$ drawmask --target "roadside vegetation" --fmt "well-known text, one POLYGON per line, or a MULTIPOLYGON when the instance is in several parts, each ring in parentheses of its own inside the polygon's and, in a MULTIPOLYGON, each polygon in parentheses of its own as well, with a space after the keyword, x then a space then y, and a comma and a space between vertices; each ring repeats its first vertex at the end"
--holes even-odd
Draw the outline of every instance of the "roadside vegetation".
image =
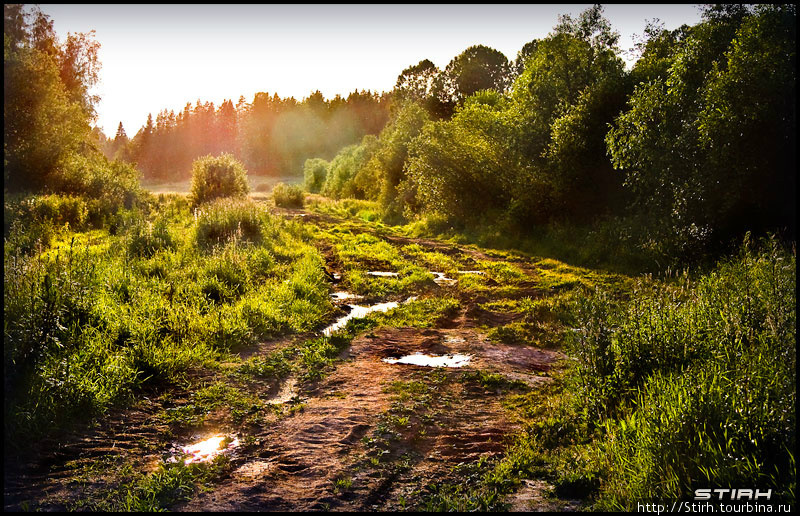
POLYGON ((333 104, 316 92, 301 104, 258 93, 251 104, 196 107, 177 117, 165 113, 129 141, 122 130, 112 142, 90 128, 96 99, 87 92, 98 81, 97 43, 88 35, 70 35, 62 43, 40 10, 5 5, 4 330, 4 450, 8 480, 32 458, 126 410, 152 408, 145 424, 160 428, 158 437, 136 443, 155 457, 147 468, 135 459, 82 457, 69 467, 82 492, 24 509, 157 510, 178 508, 233 477, 234 460, 224 455, 206 464, 185 464, 163 451, 203 427, 225 428, 242 439, 241 457, 262 459, 264 440, 281 422, 321 413, 320 403, 366 397, 343 381, 358 377, 353 363, 386 366, 408 340, 435 350, 488 349, 494 354, 473 357, 481 366, 387 374, 371 395, 386 402, 372 413, 359 404, 352 431, 337 441, 359 449, 327 482, 324 506, 363 509, 466 510, 506 510, 531 479, 547 483, 537 507, 634 510, 637 501, 692 500, 694 488, 772 488, 774 501, 796 503, 795 5, 707 6, 701 23, 671 31, 649 24, 634 69, 625 71, 611 26, 598 5, 573 18, 564 15, 548 36, 525 45, 514 61, 483 45, 471 46, 440 71, 427 59, 402 71, 392 94, 356 93, 333 104), (303 175, 303 187, 278 182, 269 196, 249 197, 248 173, 280 170, 303 175), (187 150, 177 144, 202 115, 222 136, 187 150), (151 194, 140 186, 147 179, 192 178, 191 194, 151 194), (446 440, 460 454, 456 465, 424 455, 446 440), (329 332, 322 330, 357 309, 386 304, 329 332), (243 145, 233 145, 231 119, 238 120, 243 145), (300 121, 282 134, 290 114, 300 121), (458 423, 475 435, 455 435, 458 423), (320 139, 298 137, 304 127, 320 139))

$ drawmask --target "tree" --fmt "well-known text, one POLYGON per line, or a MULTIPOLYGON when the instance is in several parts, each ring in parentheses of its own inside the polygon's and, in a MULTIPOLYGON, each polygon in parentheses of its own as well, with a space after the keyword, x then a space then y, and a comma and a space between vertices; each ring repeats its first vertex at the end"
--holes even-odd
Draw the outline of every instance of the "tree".
POLYGON ((515 81, 508 97, 491 88, 472 93, 455 111, 451 119, 426 125, 409 149, 407 192, 416 191, 417 199, 426 210, 437 212, 461 223, 477 222, 486 217, 505 221, 507 227, 528 228, 558 219, 584 222, 600 215, 620 188, 619 174, 615 173, 606 155, 604 140, 607 126, 623 107, 629 87, 622 62, 615 52, 616 34, 602 15, 602 9, 596 6, 582 13, 576 21, 566 16, 548 37, 526 45, 525 70, 515 81))
POLYGON ((534 54, 538 46, 540 40, 535 39, 523 45, 512 65, 513 79, 519 76, 523 72, 528 59, 528 58, 534 54))
POLYGON ((401 103, 408 100, 418 102, 431 112, 436 110, 436 103, 438 99, 435 93, 435 88, 436 80, 440 73, 439 69, 429 59, 424 59, 417 64, 404 69, 398 77, 396 82, 395 89, 397 100, 401 103))
POLYGON ((513 126, 504 121, 507 103, 496 91, 486 90, 468 98, 463 107, 457 109, 452 119, 433 122, 425 125, 418 136, 411 141, 408 152, 407 177, 401 190, 414 193, 422 210, 443 215, 454 221, 470 223, 494 218, 509 205, 515 189, 515 182, 520 176, 516 157, 508 156, 515 152, 512 142, 513 126))
MULTIPOLYGON (((90 139, 89 111, 86 107, 92 105, 93 99, 76 95, 62 79, 62 62, 75 50, 60 46, 49 18, 39 10, 29 13, 20 8, 8 7, 4 9, 4 26, 10 30, 4 34, 4 176, 6 186, 11 189, 41 189, 48 183, 47 178, 63 164, 70 154, 79 152, 90 139)), ((85 77, 86 84, 91 82, 91 77, 85 77)))
MULTIPOLYGON (((796 11, 795 5, 775 6, 757 6, 753 14, 744 19, 724 57, 715 63, 701 92, 703 107, 697 118, 699 140, 705 158, 703 168, 708 176, 705 201, 715 207, 719 218, 714 223, 724 236, 734 236, 746 230, 760 232, 788 227, 792 236, 796 234, 796 11)), ((713 19, 716 11, 707 14, 713 19)))
POLYGON ((304 188, 311 193, 319 193, 321 190, 328 174, 329 163, 323 159, 317 158, 310 158, 305 161, 304 168, 304 188))
POLYGON ((132 151, 130 147, 130 141, 125 132, 122 122, 120 122, 114 139, 111 144, 111 155, 113 159, 129 162, 132 161, 132 151))
POLYGON ((784 226, 794 231, 795 202, 793 195, 795 165, 795 9, 791 6, 760 6, 751 10, 740 6, 733 8, 714 7, 706 10, 703 22, 695 26, 665 54, 657 45, 652 47, 668 60, 667 72, 637 86, 629 101, 629 109, 618 117, 606 140, 615 167, 625 170, 625 186, 632 192, 635 207, 659 222, 653 229, 654 236, 674 247, 667 253, 693 253, 723 244, 748 230, 759 231, 784 226))
POLYGON ((480 90, 491 89, 501 92, 505 91, 509 81, 510 66, 507 59, 501 52, 483 45, 476 45, 468 48, 451 60, 443 72, 436 77, 435 88, 440 100, 444 103, 453 106, 462 103, 465 98, 480 90))

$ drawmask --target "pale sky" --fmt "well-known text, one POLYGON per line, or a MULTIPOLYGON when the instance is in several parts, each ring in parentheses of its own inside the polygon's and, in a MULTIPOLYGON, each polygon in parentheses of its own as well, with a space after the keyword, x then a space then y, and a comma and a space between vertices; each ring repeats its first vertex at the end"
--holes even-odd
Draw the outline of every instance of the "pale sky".
MULTIPOLYGON (((121 120, 130 138, 144 125, 148 113, 155 115, 164 108, 180 111, 187 102, 211 101, 218 106, 225 98, 236 102, 242 94, 249 103, 259 90, 301 100, 318 88, 327 99, 361 89, 391 91, 401 70, 428 58, 442 70, 450 60, 471 45, 482 44, 503 52, 511 61, 526 42, 546 36, 556 24, 559 13, 576 16, 591 4, 405 5, 90 5, 41 4, 41 9, 53 19, 56 32, 62 40, 68 33, 95 30, 100 45, 101 82, 92 92, 101 96, 97 124, 112 138, 121 120)), ((659 18, 669 30, 701 20, 697 5, 611 4, 604 6, 606 16, 621 35, 619 46, 624 50, 633 46, 633 34, 641 35, 648 19, 659 18)))

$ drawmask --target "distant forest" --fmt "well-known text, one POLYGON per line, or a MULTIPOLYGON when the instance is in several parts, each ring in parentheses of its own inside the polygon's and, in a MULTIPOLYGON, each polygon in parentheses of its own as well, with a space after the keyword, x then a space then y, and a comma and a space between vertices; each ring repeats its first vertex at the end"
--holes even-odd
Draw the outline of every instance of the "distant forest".
POLYGON ((96 127, 94 133, 108 158, 135 163, 147 180, 172 180, 189 178, 193 159, 210 154, 231 153, 245 163, 250 174, 277 175, 300 174, 305 159, 314 156, 331 157, 342 147, 360 140, 364 134, 377 134, 389 118, 389 94, 377 94, 367 91, 353 92, 346 99, 340 96, 327 101, 318 90, 301 102, 291 97, 285 99, 262 92, 256 94, 250 104, 242 96, 235 106, 229 99, 217 107, 211 102, 188 103, 180 113, 163 110, 154 118, 149 114, 146 124, 130 139, 121 122, 113 138, 109 139, 96 127))
POLYGON ((327 100, 318 89, 301 101, 259 91, 250 103, 242 96, 235 105, 230 99, 217 106, 212 102, 197 100, 194 105, 190 102, 179 112, 163 110, 153 119, 152 113, 133 138, 129 137, 121 122, 112 138, 95 127, 92 132, 107 157, 135 164, 146 180, 171 180, 189 178, 192 160, 207 154, 230 153, 245 164, 249 173, 260 175, 301 175, 306 158, 331 158, 343 147, 360 142, 364 135, 378 135, 401 103, 410 99, 420 101, 437 118, 449 118, 460 101, 482 89, 505 91, 524 68, 524 63, 535 45, 535 41, 524 46, 511 63, 501 52, 481 45, 473 46, 458 56, 442 71, 427 59, 403 71, 398 78, 396 88, 389 92, 354 91, 345 98, 339 95, 327 100))

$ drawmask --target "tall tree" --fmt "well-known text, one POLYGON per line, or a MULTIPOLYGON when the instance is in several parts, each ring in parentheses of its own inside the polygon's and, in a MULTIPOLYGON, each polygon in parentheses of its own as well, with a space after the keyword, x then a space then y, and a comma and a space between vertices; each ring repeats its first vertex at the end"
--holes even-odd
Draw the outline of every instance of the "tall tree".
POLYGON ((98 68, 96 46, 89 35, 72 36, 64 46, 60 44, 53 29, 52 21, 37 8, 30 12, 18 7, 6 6, 4 10, 4 28, 8 29, 4 36, 4 184, 11 189, 43 188, 47 183, 47 178, 71 155, 81 151, 90 138, 90 122, 95 99, 88 95, 86 86, 94 82, 98 68), (72 75, 64 77, 65 64, 69 65, 72 75), (72 67, 76 62, 90 63, 86 66, 72 67))
POLYGON ((491 89, 501 92, 505 91, 509 83, 510 66, 507 57, 500 52, 484 45, 476 45, 468 48, 451 60, 442 73, 438 75, 435 85, 438 97, 442 102, 454 107, 467 97, 480 90, 491 89))
POLYGON ((796 202, 793 193, 795 181, 795 137, 796 11, 794 6, 712 7, 705 10, 703 22, 693 27, 683 39, 676 39, 668 53, 653 45, 668 62, 666 72, 638 85, 629 102, 629 109, 618 118, 606 141, 615 166, 625 171, 625 182, 633 195, 638 209, 658 218, 660 225, 652 231, 664 241, 673 242, 677 252, 693 253, 739 236, 746 230, 759 231, 785 226, 794 234, 796 202))

